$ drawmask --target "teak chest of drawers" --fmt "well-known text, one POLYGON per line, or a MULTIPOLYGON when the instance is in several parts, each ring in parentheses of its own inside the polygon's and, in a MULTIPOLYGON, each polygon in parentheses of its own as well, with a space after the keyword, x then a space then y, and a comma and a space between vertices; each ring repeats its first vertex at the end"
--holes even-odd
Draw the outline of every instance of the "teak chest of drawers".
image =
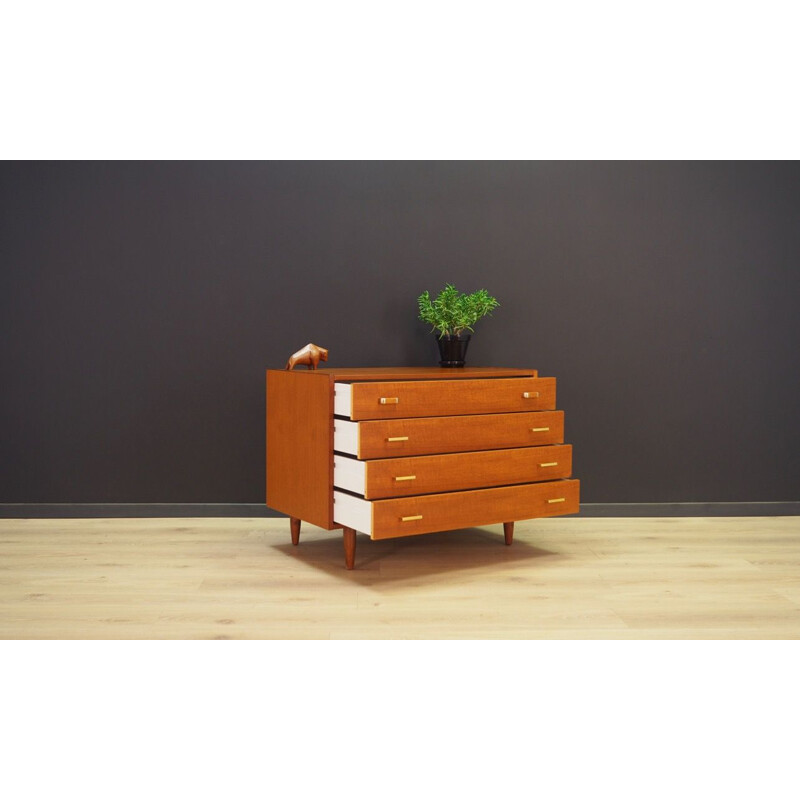
POLYGON ((555 408, 556 378, 540 378, 535 370, 480 368, 356 368, 358 369, 267 370, 267 506, 290 516, 292 542, 298 544, 301 519, 327 530, 343 528, 346 567, 354 568, 356 530, 380 539, 504 522, 505 543, 511 545, 515 520, 577 513, 579 509, 579 481, 571 479, 572 447, 564 443, 564 414, 555 408))

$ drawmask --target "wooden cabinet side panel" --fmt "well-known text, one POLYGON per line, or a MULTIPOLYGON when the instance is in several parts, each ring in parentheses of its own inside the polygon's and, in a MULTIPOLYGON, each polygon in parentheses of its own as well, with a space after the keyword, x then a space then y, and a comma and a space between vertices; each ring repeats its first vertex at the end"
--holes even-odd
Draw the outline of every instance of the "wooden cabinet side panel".
POLYGON ((328 376, 308 371, 303 372, 268 370, 266 385, 267 402, 266 411, 266 504, 271 508, 328 530, 333 529, 332 510, 332 472, 333 468, 332 425, 332 384, 328 376))

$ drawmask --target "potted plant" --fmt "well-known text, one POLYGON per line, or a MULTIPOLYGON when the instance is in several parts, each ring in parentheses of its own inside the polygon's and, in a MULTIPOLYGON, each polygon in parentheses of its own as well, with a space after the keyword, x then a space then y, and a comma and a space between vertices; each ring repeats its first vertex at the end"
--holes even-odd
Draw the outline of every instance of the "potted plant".
POLYGON ((473 332, 473 325, 484 316, 489 315, 500 303, 483 288, 469 295, 461 293, 451 284, 447 284, 434 300, 430 298, 429 291, 425 291, 418 297, 419 319, 431 325, 433 331, 438 331, 438 342, 442 367, 464 367, 466 350, 473 332))

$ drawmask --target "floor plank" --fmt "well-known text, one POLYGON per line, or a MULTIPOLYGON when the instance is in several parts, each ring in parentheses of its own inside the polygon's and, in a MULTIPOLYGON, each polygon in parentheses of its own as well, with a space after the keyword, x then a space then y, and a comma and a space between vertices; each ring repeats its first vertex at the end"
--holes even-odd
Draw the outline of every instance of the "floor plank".
POLYGON ((504 547, 501 525, 374 542, 359 534, 355 570, 345 570, 341 534, 303 525, 300 547, 291 546, 287 519, 120 519, 0 520, 0 639, 795 639, 800 638, 800 517, 758 518, 548 519, 517 523, 512 547, 504 547))

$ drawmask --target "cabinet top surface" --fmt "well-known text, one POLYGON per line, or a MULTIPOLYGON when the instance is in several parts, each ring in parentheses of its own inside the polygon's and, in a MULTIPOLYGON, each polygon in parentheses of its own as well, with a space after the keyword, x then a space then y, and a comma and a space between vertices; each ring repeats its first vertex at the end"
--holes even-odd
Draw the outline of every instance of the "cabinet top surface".
MULTIPOLYGON (((323 368, 315 370, 297 368, 292 372, 296 374, 324 375, 336 381, 379 380, 450 379, 488 378, 499 377, 528 377, 536 375, 537 370, 489 367, 468 367, 452 368, 430 367, 366 367, 364 368, 323 368)), ((286 370, 273 370, 281 372, 286 370)))

